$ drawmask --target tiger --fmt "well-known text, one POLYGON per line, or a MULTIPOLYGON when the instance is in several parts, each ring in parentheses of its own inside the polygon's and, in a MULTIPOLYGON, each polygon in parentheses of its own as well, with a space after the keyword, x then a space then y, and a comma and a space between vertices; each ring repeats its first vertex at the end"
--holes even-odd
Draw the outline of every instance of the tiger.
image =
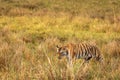
POLYGON ((58 59, 62 59, 63 56, 66 56, 67 59, 70 63, 73 59, 77 60, 75 59, 84 59, 84 62, 89 62, 92 58, 96 60, 97 61, 101 62, 103 58, 102 58, 100 50, 97 46, 89 43, 82 42, 80 43, 76 44, 78 43, 70 43, 66 45, 62 46, 58 46, 57 44, 56 48, 57 48, 58 59))

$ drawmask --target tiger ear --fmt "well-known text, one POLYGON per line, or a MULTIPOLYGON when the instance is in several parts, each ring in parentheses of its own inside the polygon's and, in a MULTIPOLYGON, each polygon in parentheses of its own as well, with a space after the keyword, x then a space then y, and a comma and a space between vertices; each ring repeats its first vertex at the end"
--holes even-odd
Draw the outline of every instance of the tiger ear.
POLYGON ((60 48, 58 45, 57 46, 56 44, 56 49, 58 53, 60 48))
POLYGON ((57 49, 60 48, 57 44, 56 47, 57 49))

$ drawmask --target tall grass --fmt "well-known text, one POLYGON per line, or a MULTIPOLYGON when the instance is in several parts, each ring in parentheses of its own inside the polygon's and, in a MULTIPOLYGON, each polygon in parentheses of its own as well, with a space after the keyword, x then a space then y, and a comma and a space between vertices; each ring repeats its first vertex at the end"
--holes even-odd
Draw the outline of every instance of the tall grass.
POLYGON ((119 15, 120 11, 120 7, 119 0, 90 0, 92 1, 84 0, 46 0, 0 0, 0 80, 120 80, 120 52, 120 22, 119 24, 120 19, 119 15), (82 60, 78 60, 73 63, 73 67, 69 67, 65 56, 62 60, 58 60, 55 45, 62 45, 70 42, 77 43, 86 41, 98 45, 100 49, 104 59, 104 61, 102 65, 93 60, 92 60, 87 64, 81 65, 82 60))
POLYGON ((120 72, 119 66, 120 61, 119 57, 120 51, 119 52, 120 44, 119 46, 120 35, 119 31, 117 32, 112 29, 114 25, 110 23, 104 21, 79 17, 73 17, 72 21, 71 19, 70 21, 70 16, 58 17, 45 16, 41 17, 33 17, 24 16, 20 17, 1 17, 0 20, 0 79, 3 80, 17 80, 15 79, 22 80, 53 80, 84 80, 101 80, 101 79, 105 80, 110 79, 115 80, 119 80, 120 76, 119 72, 120 72), (82 60, 78 60, 73 64, 73 68, 69 68, 67 65, 67 62, 65 58, 61 59, 63 60, 59 60, 58 61, 56 52, 55 45, 59 44, 60 45, 72 42, 78 43, 82 41, 94 42, 100 47, 103 57, 104 55, 104 64, 102 65, 92 60, 91 60, 89 64, 87 64, 80 66, 82 62, 82 60))

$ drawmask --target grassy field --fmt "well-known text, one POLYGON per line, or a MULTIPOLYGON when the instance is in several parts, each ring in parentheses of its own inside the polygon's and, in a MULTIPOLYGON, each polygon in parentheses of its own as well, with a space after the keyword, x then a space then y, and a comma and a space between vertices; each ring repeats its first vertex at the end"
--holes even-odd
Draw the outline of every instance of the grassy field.
POLYGON ((0 80, 120 80, 120 23, 120 11, 119 13, 120 5, 120 0, 92 0, 88 2, 88 0, 73 0, 39 0, 33 1, 35 0, 0 0, 0 57, 0 80), (67 68, 67 63, 66 59, 58 60, 56 52, 56 45, 60 45, 69 43, 71 42, 75 43, 84 42, 89 42, 95 44, 97 44, 101 51, 101 53, 104 57, 104 64, 100 64, 93 60, 89 61, 91 63, 81 66, 80 67, 82 60, 77 60, 72 69, 67 68))

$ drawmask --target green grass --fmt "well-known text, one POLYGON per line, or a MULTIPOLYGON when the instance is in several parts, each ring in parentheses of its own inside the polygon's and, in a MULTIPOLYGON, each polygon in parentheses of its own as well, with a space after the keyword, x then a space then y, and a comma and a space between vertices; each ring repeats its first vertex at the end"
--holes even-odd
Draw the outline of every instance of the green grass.
MULTIPOLYGON (((73 19, 73 21, 68 21, 68 18, 64 17, 60 18, 56 18, 52 19, 51 17, 30 17, 24 16, 22 17, 14 17, 16 18, 8 17, 1 17, 0 20, 1 20, 0 25, 1 28, 4 28, 4 26, 8 27, 13 33, 17 34, 17 33, 21 36, 27 37, 35 40, 53 37, 56 37, 62 39, 72 39, 88 40, 94 40, 94 39, 98 41, 110 41, 115 39, 119 39, 120 37, 119 28, 118 31, 114 30, 114 25, 110 24, 106 22, 97 21, 91 20, 86 19, 86 21, 83 20, 82 22, 78 23, 79 19, 73 19), (87 24, 87 27, 83 25, 87 24), (85 22, 89 22, 89 24, 88 24, 85 22), (46 18, 48 19, 46 20, 45 18, 46 18)), ((82 19, 81 17, 80 19, 82 19)), ((117 27, 116 28, 117 30, 117 27)))

